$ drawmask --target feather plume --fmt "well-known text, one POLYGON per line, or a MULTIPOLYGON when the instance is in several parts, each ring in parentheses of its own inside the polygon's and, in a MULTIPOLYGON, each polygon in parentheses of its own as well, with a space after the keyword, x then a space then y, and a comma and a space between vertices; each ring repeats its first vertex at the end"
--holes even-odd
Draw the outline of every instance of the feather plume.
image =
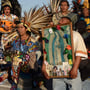
POLYGON ((30 26, 29 27, 32 32, 37 33, 38 33, 41 28, 44 27, 49 24, 50 20, 50 16, 49 18, 50 15, 45 13, 45 11, 44 7, 42 7, 38 9, 35 7, 36 8, 31 8, 29 12, 26 12, 25 10, 24 15, 24 22, 26 23, 30 23, 30 26))
POLYGON ((59 8, 61 0, 50 0, 50 3, 48 4, 48 8, 45 4, 44 6, 48 14, 49 13, 53 13, 51 14, 56 13, 60 11, 60 8, 59 8))

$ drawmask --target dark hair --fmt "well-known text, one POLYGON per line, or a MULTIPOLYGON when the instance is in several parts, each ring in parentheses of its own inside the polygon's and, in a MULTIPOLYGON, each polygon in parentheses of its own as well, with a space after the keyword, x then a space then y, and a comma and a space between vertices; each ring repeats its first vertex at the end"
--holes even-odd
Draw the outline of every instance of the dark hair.
MULTIPOLYGON (((31 36, 31 32, 30 31, 26 31, 26 33, 30 36, 31 36)), ((26 30, 28 28, 24 25, 22 25, 25 27, 26 30)))
POLYGON ((3 6, 3 8, 8 7, 12 8, 8 5, 4 5, 6 6, 3 6))
POLYGON ((71 23, 72 22, 71 18, 66 16, 67 17, 61 17, 61 19, 64 18, 68 19, 71 23))
POLYGON ((79 20, 75 25, 76 29, 78 29, 78 31, 81 35, 87 31, 86 29, 87 25, 85 21, 83 20, 79 20))
POLYGON ((31 32, 30 31, 26 31, 26 33, 30 36, 31 36, 31 32))
POLYGON ((62 3, 65 2, 66 2, 68 7, 69 7, 69 2, 66 0, 61 0, 60 5, 60 7, 62 3))
MULTIPOLYGON (((30 31, 26 31, 26 33, 30 36, 31 36, 31 32, 30 31)), ((20 24, 21 22, 20 21, 16 21, 15 24, 20 24)), ((23 25, 25 28, 26 29, 28 28, 23 24, 23 25)), ((16 28, 18 28, 17 26, 16 28)))
POLYGON ((8 5, 4 5, 6 6, 2 6, 1 10, 3 14, 4 10, 4 8, 7 7, 11 8, 10 9, 10 13, 12 10, 12 8, 8 5))

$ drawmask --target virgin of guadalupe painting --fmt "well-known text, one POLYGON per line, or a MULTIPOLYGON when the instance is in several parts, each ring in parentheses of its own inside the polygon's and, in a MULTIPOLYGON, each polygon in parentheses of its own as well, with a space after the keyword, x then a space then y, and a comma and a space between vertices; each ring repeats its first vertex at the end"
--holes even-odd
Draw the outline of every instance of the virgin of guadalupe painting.
POLYGON ((67 24, 63 25, 49 26, 42 29, 42 38, 43 48, 44 60, 46 67, 46 71, 51 78, 60 78, 60 77, 62 78, 69 77, 69 73, 72 67, 74 59, 73 47, 73 43, 72 36, 73 38, 72 31, 72 23, 67 24))

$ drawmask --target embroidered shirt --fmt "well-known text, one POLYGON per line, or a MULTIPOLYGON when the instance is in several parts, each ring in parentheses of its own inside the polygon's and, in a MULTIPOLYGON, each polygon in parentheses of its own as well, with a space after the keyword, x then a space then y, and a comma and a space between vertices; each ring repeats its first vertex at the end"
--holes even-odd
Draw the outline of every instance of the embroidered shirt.
POLYGON ((28 46, 26 43, 28 41, 24 40, 23 39, 20 43, 20 39, 16 39, 18 40, 13 41, 12 46, 13 46, 13 50, 15 50, 25 53, 29 52, 33 52, 37 50, 38 50, 38 43, 36 41, 35 43, 31 41, 28 42, 28 46))
POLYGON ((17 16, 12 14, 9 15, 11 16, 5 16, 7 15, 3 14, 1 15, 0 16, 1 21, 2 20, 6 20, 14 22, 12 21, 17 18, 17 16))

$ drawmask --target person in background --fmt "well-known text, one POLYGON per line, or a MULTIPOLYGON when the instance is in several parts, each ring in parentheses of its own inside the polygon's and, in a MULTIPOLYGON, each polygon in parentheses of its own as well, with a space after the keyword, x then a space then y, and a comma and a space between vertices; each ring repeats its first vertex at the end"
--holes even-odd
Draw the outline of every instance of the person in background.
POLYGON ((31 35, 30 33, 31 33, 29 28, 28 25, 22 22, 21 22, 17 24, 17 28, 19 36, 17 36, 17 39, 13 40, 11 44, 12 51, 14 54, 12 58, 13 58, 12 66, 11 71, 11 75, 12 83, 11 83, 12 85, 11 90, 17 90, 17 86, 19 77, 19 73, 21 69, 23 76, 24 74, 25 73, 30 74, 30 70, 29 72, 30 69, 35 69, 36 57, 36 51, 38 51, 38 44, 31 35))
POLYGON ((70 18, 72 20, 73 28, 75 28, 75 23, 77 22, 78 18, 77 14, 73 13, 69 10, 69 2, 66 0, 61 0, 60 5, 60 12, 57 13, 53 15, 52 20, 54 24, 55 25, 59 24, 59 22, 61 18, 62 17, 66 17, 66 16, 70 18))
MULTIPOLYGON (((4 49, 3 40, 5 40, 4 35, 6 38, 8 34, 9 36, 9 32, 12 32, 14 30, 13 27, 15 28, 14 20, 18 18, 16 15, 11 14, 11 9, 12 7, 10 2, 8 1, 7 1, 3 3, 2 6, 2 14, 0 16, 0 66, 1 70, 3 70, 3 74, 5 72, 5 76, 4 74, 1 76, 3 77, 0 77, 1 79, 2 78, 2 81, 1 82, 8 78, 8 70, 10 69, 11 65, 12 64, 7 64, 7 62, 3 59, 5 58, 4 53, 4 49)), ((6 41, 8 41, 7 39, 6 41)))
POLYGON ((82 17, 79 19, 85 21, 87 25, 87 29, 90 29, 90 25, 89 27, 90 23, 90 20, 89 9, 85 7, 83 7, 82 12, 82 17))
MULTIPOLYGON (((8 1, 7 1, 3 3, 2 6, 2 14, 0 16, 0 48, 2 49, 2 53, 4 49, 3 40, 6 38, 3 38, 9 35, 9 32, 11 32, 15 30, 15 27, 14 20, 19 18, 15 15, 11 14, 11 9, 12 7, 10 2, 8 1)), ((3 54, 3 56, 4 56, 4 55, 3 54)))
MULTIPOLYGON (((76 28, 77 30, 82 36, 85 42, 87 49, 89 48, 90 37, 90 19, 89 10, 85 5, 82 9, 82 15, 79 20, 76 24, 76 28)), ((90 49, 89 49, 89 50, 90 50, 90 49)))
MULTIPOLYGON (((12 7, 10 2, 8 1, 7 1, 3 3, 2 6, 2 15, 1 13, 0 18, 1 22, 4 21, 9 21, 13 24, 11 25, 14 26, 14 20, 19 18, 15 15, 10 13, 12 12, 11 11, 12 7)), ((1 24, 2 28, 4 28, 7 32, 10 28, 7 24, 6 26, 6 22, 2 24, 1 24)))
POLYGON ((0 38, 1 36, 0 40, 1 38, 0 43, 1 41, 0 47, 4 49, 3 45, 3 41, 2 43, 4 36, 9 35, 6 33, 12 32, 15 28, 14 20, 19 18, 15 15, 11 14, 11 9, 12 7, 10 2, 8 1, 7 1, 3 3, 2 6, 2 14, 0 16, 0 27, 1 25, 0 30, 0 38), (13 27, 14 27, 14 28, 13 29, 13 27))

